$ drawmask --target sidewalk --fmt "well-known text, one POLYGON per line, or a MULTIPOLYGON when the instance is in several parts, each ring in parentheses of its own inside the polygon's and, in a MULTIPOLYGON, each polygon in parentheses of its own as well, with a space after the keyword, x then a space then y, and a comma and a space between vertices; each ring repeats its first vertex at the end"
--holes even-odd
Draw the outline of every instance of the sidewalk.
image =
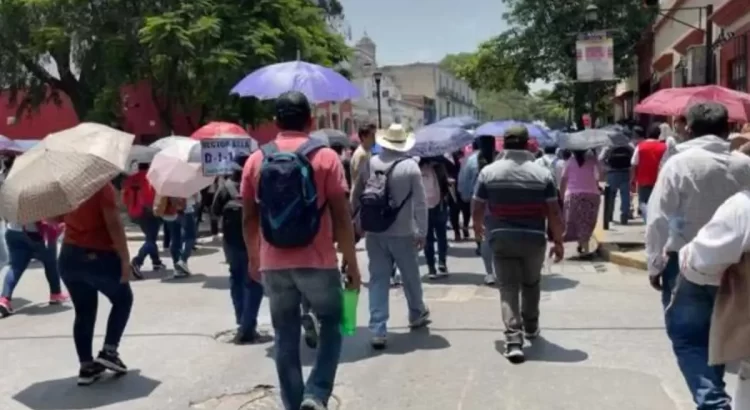
MULTIPOLYGON (((604 230, 603 225, 603 203, 602 203, 594 234, 594 239, 597 243, 597 249, 600 255, 606 260, 615 264, 642 270, 647 270, 647 258, 645 252, 645 225, 643 221, 640 217, 629 221, 628 225, 623 226, 616 222, 610 222, 609 230, 604 230)), ((615 214, 619 213, 619 200, 615 205, 615 214)))

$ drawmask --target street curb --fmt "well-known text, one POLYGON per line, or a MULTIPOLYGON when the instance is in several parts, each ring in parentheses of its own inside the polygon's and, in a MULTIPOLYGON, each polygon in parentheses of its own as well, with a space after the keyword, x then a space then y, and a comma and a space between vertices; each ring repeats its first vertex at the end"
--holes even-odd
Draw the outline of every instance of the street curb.
POLYGON ((602 226, 601 219, 599 217, 593 234, 593 238, 596 242, 597 246, 597 254, 604 260, 619 266, 627 267, 644 271, 647 271, 647 263, 645 259, 640 257, 635 256, 629 253, 619 251, 619 247, 615 244, 606 242, 601 240, 604 236, 606 234, 602 226))
POLYGON ((605 260, 616 265, 627 267, 640 270, 647 271, 647 262, 643 259, 624 252, 620 252, 615 244, 601 242, 595 237, 597 244, 597 254, 605 260))

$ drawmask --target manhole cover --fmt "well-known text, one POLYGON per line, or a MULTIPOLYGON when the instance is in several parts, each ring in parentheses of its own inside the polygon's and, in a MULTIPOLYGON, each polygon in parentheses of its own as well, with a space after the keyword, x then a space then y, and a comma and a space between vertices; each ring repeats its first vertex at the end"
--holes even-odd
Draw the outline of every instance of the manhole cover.
MULTIPOLYGON (((266 385, 261 385, 254 388, 248 392, 226 395, 191 404, 189 408, 197 410, 283 410, 284 408, 278 391, 275 387, 266 385)), ((336 396, 332 396, 328 405, 328 409, 333 410, 340 410, 340 401, 336 396)))

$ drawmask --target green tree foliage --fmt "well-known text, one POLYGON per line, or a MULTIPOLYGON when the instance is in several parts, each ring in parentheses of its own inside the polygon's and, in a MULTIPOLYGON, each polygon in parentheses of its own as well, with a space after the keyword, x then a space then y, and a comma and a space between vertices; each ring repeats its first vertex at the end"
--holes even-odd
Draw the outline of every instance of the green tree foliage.
POLYGON ((533 121, 538 120, 546 122, 550 127, 560 128, 565 125, 568 114, 567 110, 550 96, 551 92, 546 90, 542 90, 532 95, 516 90, 490 91, 483 90, 478 93, 478 104, 490 118, 495 120, 512 119, 522 121, 533 121))
POLYGON ((120 103, 115 91, 132 65, 134 54, 133 43, 127 40, 135 30, 134 21, 128 17, 133 14, 129 2, 120 1, 58 0, 2 0, 0 4, 0 83, 10 95, 12 102, 18 103, 18 115, 51 101, 59 102, 62 93, 69 97, 79 118, 109 122, 115 119, 115 109, 94 109, 98 102, 112 106, 120 103))
POLYGON ((187 2, 175 0, 108 1, 74 0, 1 0, 0 5, 0 81, 19 104, 19 111, 35 108, 50 101, 59 102, 62 93, 69 97, 79 118, 110 122, 118 121, 121 99, 119 91, 122 86, 145 80, 153 85, 153 98, 167 127, 172 129, 173 113, 182 113, 198 122, 211 117, 255 119, 265 115, 262 104, 228 96, 231 86, 252 70, 268 64, 296 59, 298 53, 304 60, 331 66, 345 59, 349 52, 342 37, 332 29, 332 22, 343 20, 343 9, 337 0, 195 0, 187 2))

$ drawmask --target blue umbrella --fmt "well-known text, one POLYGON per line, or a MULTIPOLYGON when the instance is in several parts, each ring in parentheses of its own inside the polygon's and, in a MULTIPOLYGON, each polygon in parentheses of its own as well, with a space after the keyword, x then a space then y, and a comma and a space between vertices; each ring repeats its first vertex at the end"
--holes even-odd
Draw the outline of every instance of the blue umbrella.
POLYGON ((415 134, 416 142, 414 146, 408 153, 410 156, 427 157, 434 157, 457 151, 468 145, 474 140, 474 134, 464 128, 439 126, 434 124, 420 129, 415 134))
POLYGON ((336 101, 355 100, 361 98, 361 92, 354 84, 337 72, 329 68, 301 61, 278 63, 263 67, 249 74, 232 88, 229 94, 236 94, 242 97, 255 97, 262 100, 273 99, 288 91, 298 91, 306 95, 309 100, 314 103, 330 101, 336 101))
POLYGON ((539 144, 543 146, 547 146, 554 145, 554 141, 549 134, 549 131, 535 124, 511 120, 506 120, 502 121, 494 121, 485 123, 475 130, 475 137, 486 136, 503 137, 507 129, 516 126, 523 126, 527 128, 530 137, 536 139, 539 144))
POLYGON ((458 116, 456 117, 447 117, 438 121, 430 125, 433 126, 451 127, 470 128, 474 128, 480 125, 482 123, 470 116, 458 116))
MULTIPOLYGON (((29 139, 31 140, 18 140, 12 141, 12 145, 5 148, 10 151, 13 151, 22 153, 27 151, 33 147, 41 142, 41 140, 35 140, 29 139)), ((2 142, 0 142, 0 146, 3 146, 2 142)))

